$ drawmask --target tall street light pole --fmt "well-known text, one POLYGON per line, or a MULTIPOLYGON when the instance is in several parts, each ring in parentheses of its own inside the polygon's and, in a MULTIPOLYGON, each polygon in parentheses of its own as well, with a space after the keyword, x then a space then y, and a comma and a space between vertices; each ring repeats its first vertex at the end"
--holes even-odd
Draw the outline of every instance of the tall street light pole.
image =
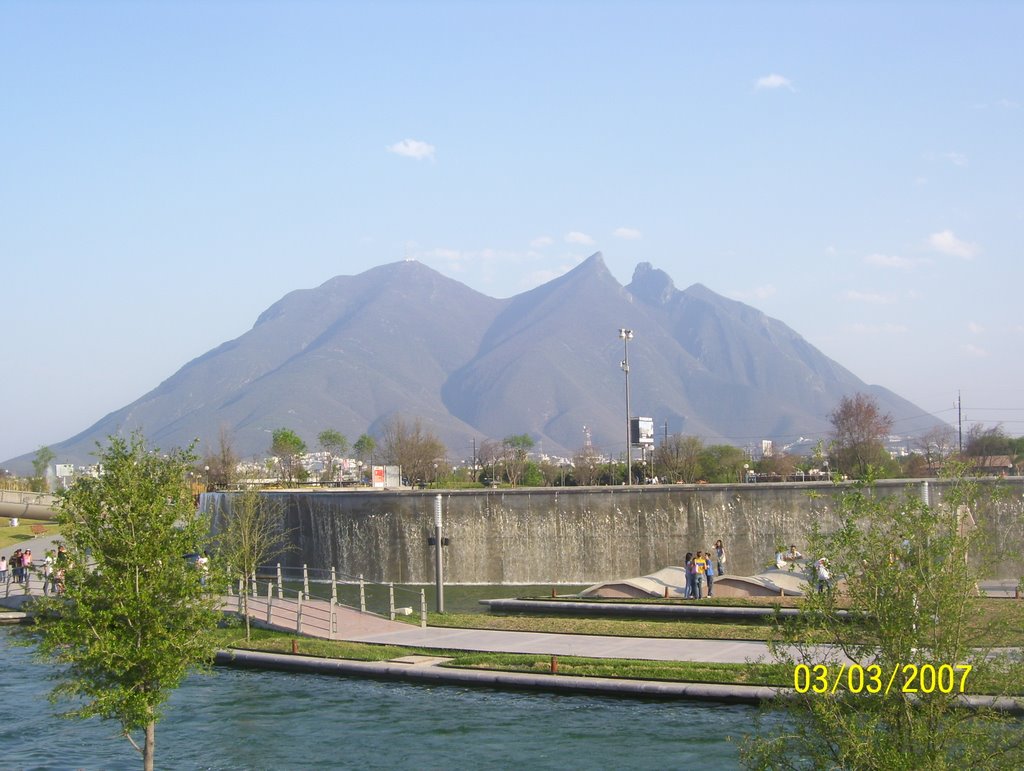
POLYGON ((626 437, 626 458, 627 472, 624 484, 631 484, 631 454, 630 431, 629 386, 628 342, 634 337, 634 332, 630 329, 619 328, 619 337, 623 340, 624 350, 624 358, 621 363, 621 367, 625 375, 625 415, 626 437))

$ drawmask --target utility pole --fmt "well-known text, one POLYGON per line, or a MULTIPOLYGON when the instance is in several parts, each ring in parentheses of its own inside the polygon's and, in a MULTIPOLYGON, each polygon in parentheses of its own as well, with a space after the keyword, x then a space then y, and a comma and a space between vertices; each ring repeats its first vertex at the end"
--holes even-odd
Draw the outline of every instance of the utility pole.
POLYGON ((958 414, 958 440, 959 454, 962 455, 963 451, 962 419, 962 407, 960 390, 958 390, 957 404, 958 414))
POLYGON ((629 381, 628 342, 635 336, 631 329, 619 328, 619 337, 623 340, 624 348, 624 358, 621 363, 621 367, 625 374, 625 410, 626 438, 626 463, 627 469, 624 484, 629 485, 631 482, 631 458, 629 392, 629 381))

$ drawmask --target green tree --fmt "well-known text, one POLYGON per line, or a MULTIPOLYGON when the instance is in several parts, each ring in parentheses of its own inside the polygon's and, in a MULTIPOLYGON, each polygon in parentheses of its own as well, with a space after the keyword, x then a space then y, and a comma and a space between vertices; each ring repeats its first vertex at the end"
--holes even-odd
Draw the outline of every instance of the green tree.
POLYGON ((48 475, 50 465, 56 457, 52 450, 47 446, 41 446, 37 451, 32 463, 34 471, 34 475, 30 483, 31 490, 35 492, 47 492, 49 488, 48 475))
POLYGON ((528 459, 529 452, 534 446, 534 440, 528 434, 508 435, 503 439, 502 446, 506 474, 510 483, 514 487, 522 480, 528 459))
POLYGON ((959 470, 932 506, 923 500, 921 488, 915 485, 896 495, 885 495, 868 481, 856 485, 837 499, 842 524, 834 533, 811 532, 808 542, 811 555, 826 557, 833 581, 803 597, 798 618, 781 622, 780 634, 771 644, 777 661, 793 674, 796 693, 781 704, 787 720, 775 721, 745 747, 746 762, 758 768, 944 769, 952 768, 997 769, 1024 767, 1024 736, 1015 717, 988 707, 967 708, 958 697, 961 691, 1002 695, 1019 693, 1024 681, 1017 656, 995 648, 996 643, 1019 631, 983 613, 975 582, 980 567, 994 563, 994 545, 973 521, 980 489, 959 470), (825 672, 825 682, 813 679, 825 672))
POLYGON ((282 475, 287 483, 291 483, 297 477, 300 466, 300 456, 306 452, 306 444, 295 432, 287 428, 279 428, 272 432, 271 454, 278 458, 282 475))
POLYGON ((353 446, 355 452, 358 460, 365 464, 372 464, 376 447, 376 441, 371 435, 364 433, 356 441, 353 446))
POLYGON ((862 393, 858 393, 851 397, 843 397, 837 407, 828 417, 833 427, 832 440, 833 470, 837 470, 855 479, 865 479, 873 468, 876 472, 891 465, 891 459, 885 447, 885 441, 892 426, 892 417, 882 413, 874 398, 862 393))
POLYGON ((318 434, 318 441, 321 447, 331 455, 327 468, 325 471, 325 481, 336 481, 335 474, 334 458, 344 454, 348 449, 348 441, 345 435, 334 429, 327 429, 318 434))
POLYGON ((746 453, 741 449, 732 445, 710 445, 702 450, 700 454, 700 463, 703 480, 714 483, 727 483, 740 481, 743 476, 745 463, 749 464, 749 459, 746 453))
POLYGON ((66 717, 111 719, 120 723, 122 733, 142 755, 145 769, 153 769, 156 726, 167 698, 191 669, 211 663, 215 650, 213 635, 219 616, 216 598, 206 593, 194 564, 182 557, 203 548, 209 533, 209 522, 196 511, 186 477, 196 458, 190 448, 165 455, 147 449, 140 433, 127 439, 111 435, 107 449, 100 448, 99 459, 103 472, 98 478, 82 477, 60 494, 58 519, 68 556, 56 565, 63 573, 63 594, 36 600, 36 623, 27 630, 39 657, 63 664, 51 698, 69 697, 74 703, 66 717), (132 735, 142 731, 141 745, 132 735))
POLYGON ((218 563, 224 566, 230 581, 238 584, 247 639, 251 636, 248 599, 257 569, 289 549, 289 533, 284 526, 284 505, 278 500, 261 494, 255 486, 248 485, 241 492, 220 498, 223 505, 216 513, 214 519, 215 540, 218 563))

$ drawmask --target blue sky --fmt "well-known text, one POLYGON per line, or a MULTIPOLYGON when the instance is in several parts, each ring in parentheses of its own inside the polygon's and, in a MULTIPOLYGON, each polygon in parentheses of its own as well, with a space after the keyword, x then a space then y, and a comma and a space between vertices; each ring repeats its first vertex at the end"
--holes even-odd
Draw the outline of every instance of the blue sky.
POLYGON ((192 358, 247 331, 261 311, 288 291, 410 257, 491 296, 506 297, 560 275, 597 250, 622 284, 642 260, 666 271, 682 289, 696 282, 775 316, 867 382, 881 384, 951 422, 959 390, 966 419, 1024 434, 1024 320, 1019 309, 1024 181, 1024 4, 1009 2, 810 3, 670 2, 57 2, 0 1, 0 241, 5 289, 0 309, 7 366, 0 380, 0 459, 63 440, 153 388, 192 358))

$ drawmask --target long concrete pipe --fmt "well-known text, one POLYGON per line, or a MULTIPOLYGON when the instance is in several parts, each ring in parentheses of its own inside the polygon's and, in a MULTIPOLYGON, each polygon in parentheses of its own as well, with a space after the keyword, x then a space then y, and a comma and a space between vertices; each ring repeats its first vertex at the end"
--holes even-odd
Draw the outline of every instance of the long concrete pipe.
POLYGON ((22 491, 0 490, 0 517, 15 518, 28 521, 53 521, 56 517, 56 497, 49 494, 22 491))

